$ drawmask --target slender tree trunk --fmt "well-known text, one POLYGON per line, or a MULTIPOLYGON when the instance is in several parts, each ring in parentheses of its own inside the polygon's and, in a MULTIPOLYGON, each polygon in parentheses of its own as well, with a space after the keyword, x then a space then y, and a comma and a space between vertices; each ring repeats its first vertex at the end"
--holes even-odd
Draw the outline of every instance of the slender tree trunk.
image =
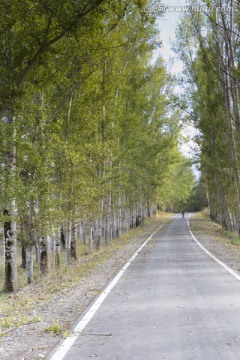
POLYGON ((93 228, 91 225, 90 227, 89 237, 88 240, 89 238, 88 243, 88 254, 92 254, 93 250, 93 228))
POLYGON ((54 232, 52 232, 53 236, 52 234, 52 252, 54 256, 53 257, 53 267, 56 268, 56 237, 54 232))
POLYGON ((30 245, 26 247, 26 264, 27 282, 28 284, 32 283, 33 279, 33 256, 32 249, 33 249, 32 245, 30 245))
POLYGON ((115 211, 114 212, 112 216, 112 237, 114 240, 117 236, 117 215, 115 211))
POLYGON ((147 215, 150 219, 151 215, 150 204, 150 200, 148 198, 147 203, 147 215))
POLYGON ((61 229, 59 230, 54 233, 55 241, 55 267, 57 267, 57 269, 60 265, 60 253, 61 249, 60 240, 61 229))
POLYGON ((37 263, 40 263, 40 246, 38 240, 35 245, 36 260, 37 263))
POLYGON ((21 250, 22 260, 21 264, 21 268, 26 269, 26 250, 24 245, 22 245, 21 250))
POLYGON ((69 220, 67 220, 66 223, 65 241, 65 260, 67 267, 70 263, 71 259, 71 221, 69 220))
POLYGON ((50 272, 51 268, 51 237, 49 236, 47 236, 45 240, 46 244, 47 262, 46 260, 47 269, 47 272, 50 272))
POLYGON ((2 232, 2 241, 1 245, 3 249, 2 257, 3 271, 5 271, 5 257, 6 259, 5 252, 5 234, 4 225, 3 223, 2 232))
POLYGON ((94 242, 94 249, 96 250, 100 248, 100 241, 99 226, 99 221, 97 218, 95 221, 95 227, 94 242))
MULTIPOLYGON (((18 290, 17 260, 17 230, 16 217, 17 211, 16 200, 14 197, 10 202, 9 211, 5 209, 4 211, 4 215, 11 217, 4 222, 4 228, 5 248, 4 250, 5 256, 4 291, 15 292, 18 290)), ((10 175, 10 179, 6 179, 7 182, 11 182, 13 187, 15 186, 16 160, 16 153, 15 138, 16 140, 15 122, 16 120, 11 111, 9 111, 9 115, 5 117, 5 121, 8 125, 9 130, 12 137, 11 142, 10 148, 5 155, 6 166, 9 170, 10 175)))
POLYGON ((48 236, 45 238, 41 238, 40 243, 40 274, 43 275, 50 271, 51 265, 51 254, 50 241, 50 237, 48 236))
POLYGON ((118 239, 121 235, 122 229, 122 212, 121 195, 121 189, 119 189, 118 203, 117 206, 117 231, 116 235, 118 239))
POLYGON ((60 240, 61 250, 65 251, 63 250, 65 250, 66 242, 66 238, 65 234, 66 236, 66 231, 64 231, 64 226, 61 226, 60 235, 60 240))
MULTIPOLYGON (((5 249, 5 273, 4 286, 4 290, 8 292, 16 292, 18 289, 17 263, 17 232, 16 225, 15 216, 13 215, 11 220, 6 220, 4 223, 4 227, 5 249)), ((16 210, 15 200, 12 200, 11 214, 15 214, 16 210)), ((8 216, 8 213, 5 209, 5 215, 8 216)))
POLYGON ((80 243, 85 245, 86 243, 85 236, 84 225, 84 224, 81 220, 79 227, 80 225, 80 243))
POLYGON ((105 199, 105 207, 104 224, 104 241, 105 245, 109 245, 109 244, 111 241, 111 223, 110 216, 111 218, 110 211, 110 195, 107 195, 105 199))
POLYGON ((73 259, 77 260, 77 229, 75 221, 72 221, 71 234, 71 258, 75 258, 73 259))

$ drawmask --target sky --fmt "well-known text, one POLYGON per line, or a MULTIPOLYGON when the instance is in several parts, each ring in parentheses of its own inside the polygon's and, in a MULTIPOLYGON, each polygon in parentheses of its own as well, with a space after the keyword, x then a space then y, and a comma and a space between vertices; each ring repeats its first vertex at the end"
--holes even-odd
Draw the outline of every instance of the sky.
POLYGON ((161 55, 166 62, 168 62, 169 66, 174 74, 179 74, 183 68, 183 64, 178 60, 176 58, 176 54, 172 51, 171 47, 171 43, 175 38, 175 33, 178 23, 180 20, 183 12, 179 11, 174 11, 176 6, 176 9, 180 9, 186 5, 186 0, 173 0, 167 2, 167 9, 163 16, 159 17, 157 23, 159 30, 159 38, 162 42, 162 46, 156 51, 155 56, 161 55), (175 58, 174 63, 170 66, 170 62, 172 63, 173 58, 175 58))
MULTIPOLYGON (((159 29, 159 39, 162 43, 162 46, 155 51, 154 56, 155 59, 160 55, 164 60, 167 67, 168 71, 177 76, 180 75, 183 68, 183 63, 179 60, 174 52, 171 47, 172 47, 171 43, 176 39, 175 34, 176 29, 179 22, 187 7, 187 0, 170 0, 163 2, 163 7, 166 7, 164 15, 160 17, 157 21, 157 25, 159 29)), ((185 143, 180 146, 180 150, 184 153, 184 155, 191 158, 193 154, 196 145, 192 138, 197 134, 197 130, 193 126, 185 125, 183 131, 183 135, 189 139, 187 143, 185 143)), ((194 173, 197 179, 198 179, 200 175, 198 171, 194 168, 194 173)), ((175 88, 176 93, 180 93, 181 89, 178 85, 175 88)))

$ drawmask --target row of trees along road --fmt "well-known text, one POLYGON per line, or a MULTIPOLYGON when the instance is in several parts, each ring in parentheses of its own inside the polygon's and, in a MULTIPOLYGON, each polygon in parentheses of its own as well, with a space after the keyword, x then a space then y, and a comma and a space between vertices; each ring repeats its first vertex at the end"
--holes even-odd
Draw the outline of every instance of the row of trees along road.
POLYGON ((203 178, 208 190, 211 219, 221 224, 226 230, 240 232, 240 125, 239 102, 240 79, 239 72, 239 31, 240 23, 239 19, 240 11, 239 2, 230 0, 191 2, 193 11, 184 17, 178 31, 178 39, 177 50, 185 64, 185 75, 183 79, 186 84, 185 88, 188 95, 187 104, 184 109, 191 112, 191 117, 200 132, 198 139, 201 150, 201 167, 203 178))
MULTIPOLYGON (((123 1, 97 0, 76 2, 63 0, 21 1, 11 0, 0 4, 0 74, 1 79, 0 96, 0 144, 1 148, 0 199, 3 208, 2 217, 4 239, 5 291, 16 291, 18 287, 17 253, 22 255, 22 267, 26 268, 27 283, 33 282, 33 263, 37 262, 40 275, 48 272, 51 266, 58 267, 64 249, 66 266, 77 257, 78 243, 87 241, 89 252, 110 243, 112 239, 120 236, 122 232, 142 223, 145 217, 150 216, 156 212, 157 201, 167 197, 161 206, 168 207, 172 204, 175 190, 171 189, 171 202, 166 195, 167 190, 166 180, 171 172, 178 181, 185 172, 179 172, 174 164, 186 162, 178 152, 177 142, 179 131, 179 113, 173 111, 168 95, 172 81, 167 74, 160 59, 152 66, 149 61, 153 49, 157 46, 155 20, 151 14, 143 11, 146 0, 123 1)), ((193 180, 192 173, 186 186, 189 194, 193 180)))

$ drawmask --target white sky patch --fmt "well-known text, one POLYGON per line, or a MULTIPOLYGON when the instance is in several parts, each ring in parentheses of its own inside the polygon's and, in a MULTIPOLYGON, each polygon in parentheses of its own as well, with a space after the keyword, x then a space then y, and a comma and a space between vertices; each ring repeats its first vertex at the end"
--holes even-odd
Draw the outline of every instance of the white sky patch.
POLYGON ((162 43, 162 47, 161 47, 155 51, 153 59, 156 59, 160 54, 166 63, 168 70, 177 75, 180 74, 183 69, 183 63, 176 58, 176 55, 172 49, 172 41, 176 40, 175 32, 178 24, 182 16, 185 12, 184 11, 185 5, 186 7, 187 1, 185 0, 169 0, 166 5, 163 0, 163 7, 166 7, 166 10, 162 16, 157 19, 157 25, 160 32, 159 37, 162 43), (167 9, 171 9, 173 11, 168 11, 167 9), (183 11, 178 11, 182 9, 183 11), (176 11, 173 10, 176 9, 176 11))
MULTIPOLYGON (((188 6, 187 0, 171 0, 167 2, 167 3, 163 1, 163 8, 166 7, 165 11, 163 15, 157 19, 157 25, 159 29, 159 39, 162 43, 162 46, 156 50, 155 50, 152 61, 154 62, 160 56, 163 58, 168 72, 177 76, 179 76, 183 70, 184 65, 177 57, 177 56, 172 49, 172 43, 176 41, 176 37, 175 33, 178 25, 188 6)), ((199 133, 197 129, 192 125, 185 124, 184 128, 182 133, 183 137, 189 139, 185 142, 180 142, 179 147, 181 152, 187 157, 192 159, 195 154, 198 145, 194 141, 194 137, 199 133)), ((175 85, 174 92, 181 95, 182 89, 179 85, 175 85)), ((193 170, 195 175, 197 179, 200 177, 200 173, 194 165, 193 170)))

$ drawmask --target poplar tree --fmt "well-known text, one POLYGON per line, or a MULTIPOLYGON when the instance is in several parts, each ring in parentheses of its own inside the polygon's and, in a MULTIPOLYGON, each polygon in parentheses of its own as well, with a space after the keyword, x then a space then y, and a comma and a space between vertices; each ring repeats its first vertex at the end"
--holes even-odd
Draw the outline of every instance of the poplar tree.
POLYGON ((218 222, 226 229, 239 232, 240 207, 239 186, 239 104, 238 97, 239 85, 237 68, 238 58, 238 15, 237 10, 232 1, 220 2, 218 8, 208 2, 202 1, 202 5, 209 6, 209 11, 199 13, 195 12, 185 17, 179 29, 179 40, 178 51, 186 65, 186 75, 191 84, 188 88, 191 97, 192 115, 196 125, 201 131, 200 143, 201 149, 201 168, 206 185, 208 189, 210 210, 210 215, 212 219, 218 222))

